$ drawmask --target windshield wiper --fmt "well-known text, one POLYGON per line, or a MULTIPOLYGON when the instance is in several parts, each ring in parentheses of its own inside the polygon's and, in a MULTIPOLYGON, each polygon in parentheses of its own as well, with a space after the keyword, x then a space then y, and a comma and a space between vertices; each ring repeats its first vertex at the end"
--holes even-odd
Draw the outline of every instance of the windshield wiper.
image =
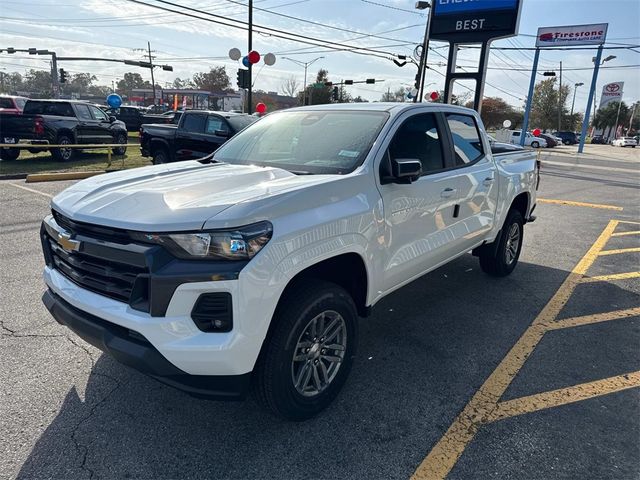
POLYGON ((297 170, 291 170, 287 169, 287 171, 296 175, 313 175, 313 173, 312 172, 297 170))
POLYGON ((201 164, 221 163, 219 160, 215 159, 214 158, 214 153, 212 153, 198 160, 201 164))

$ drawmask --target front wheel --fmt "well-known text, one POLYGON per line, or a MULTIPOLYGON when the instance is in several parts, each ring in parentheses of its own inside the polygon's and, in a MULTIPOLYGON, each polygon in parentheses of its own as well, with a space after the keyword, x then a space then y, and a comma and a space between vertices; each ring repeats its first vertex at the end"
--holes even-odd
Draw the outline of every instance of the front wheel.
POLYGON ((501 277, 509 275, 516 267, 522 247, 524 219, 519 211, 515 210, 511 210, 508 214, 505 222, 499 236, 495 241, 497 245, 493 244, 487 245, 480 250, 479 257, 481 269, 486 273, 492 276, 501 277))
POLYGON ((531 147, 536 149, 539 148, 540 144, 539 143, 534 141, 534 142, 531 143, 531 147))
POLYGON ((257 365, 254 377, 254 391, 259 403, 278 416, 289 420, 300 421, 313 417, 324 409, 335 399, 345 382, 352 365, 357 343, 357 312, 351 296, 341 287, 332 283, 316 280, 307 280, 290 291, 279 306, 272 320, 274 327, 272 334, 267 339, 257 365))
MULTIPOLYGON (((115 143, 123 145, 126 145, 128 139, 126 134, 125 133, 121 133, 116 136, 116 139, 115 143)), ((124 155, 126 152, 126 146, 122 147, 117 147, 113 148, 112 153, 116 155, 124 155)))
POLYGON ((169 159, 167 151, 163 148, 158 148, 160 149, 155 150, 152 155, 154 165, 164 164, 169 162, 169 159))

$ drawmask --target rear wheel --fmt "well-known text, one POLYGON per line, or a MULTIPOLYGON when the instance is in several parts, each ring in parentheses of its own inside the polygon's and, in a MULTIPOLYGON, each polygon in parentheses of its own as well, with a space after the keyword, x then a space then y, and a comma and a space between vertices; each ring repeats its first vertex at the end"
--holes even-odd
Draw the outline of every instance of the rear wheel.
MULTIPOLYGON (((126 134, 125 133, 121 133, 116 136, 116 138, 115 143, 119 144, 126 145, 128 139, 126 134)), ((126 147, 116 147, 111 151, 116 155, 124 155, 126 152, 126 147)))
POLYGON ((167 151, 163 148, 158 148, 160 149, 155 150, 152 155, 153 160, 153 164, 157 165, 167 163, 169 162, 169 159, 167 151))
MULTIPOLYGON (((72 160, 76 152, 71 148, 60 147, 52 149, 51 153, 54 158, 59 161, 68 161, 72 160)), ((56 141, 57 145, 74 145, 73 139, 67 135, 60 135, 56 141)))
POLYGON ((312 417, 327 407, 338 394, 345 382, 351 368, 357 342, 357 314, 353 300, 347 292, 336 284, 318 280, 309 280, 291 290, 273 317, 274 330, 266 342, 257 365, 254 380, 254 391, 259 402, 276 415, 290 420, 301 421, 312 417))
POLYGON ((11 161, 15 160, 19 157, 20 153, 20 150, 15 148, 4 148, 0 149, 0 159, 2 160, 11 161))
POLYGON ((499 236, 495 241, 498 244, 492 244, 484 246, 479 252, 479 257, 481 269, 486 273, 493 276, 500 277, 509 275, 516 267, 522 247, 524 219, 519 211, 515 210, 511 210, 508 215, 499 236))

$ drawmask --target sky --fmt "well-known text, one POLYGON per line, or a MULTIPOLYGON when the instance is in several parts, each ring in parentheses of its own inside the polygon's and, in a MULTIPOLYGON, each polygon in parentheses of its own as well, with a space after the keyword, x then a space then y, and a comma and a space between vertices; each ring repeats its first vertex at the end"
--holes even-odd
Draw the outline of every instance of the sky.
MULTIPOLYGON (((234 88, 238 63, 227 56, 233 46, 247 53, 247 34, 245 30, 189 18, 135 3, 130 0, 2 0, 0 14, 0 47, 52 49, 60 56, 85 56, 141 60, 141 51, 150 42, 156 62, 172 65, 174 72, 155 70, 156 83, 163 85, 177 77, 186 78, 215 66, 225 66, 234 88)), ((425 12, 414 9, 415 0, 254 0, 254 24, 315 38, 395 54, 411 55, 415 46, 421 43, 427 19, 425 12)), ((625 81, 623 101, 630 103, 640 100, 640 0, 523 0, 518 37, 494 41, 493 47, 534 47, 537 27, 548 26, 609 23, 606 48, 639 45, 635 50, 607 50, 604 55, 617 56, 601 68, 596 91, 598 96, 605 82, 625 81)), ((286 58, 309 62, 319 57, 308 69, 308 81, 313 81, 318 68, 327 68, 331 81, 377 79, 383 82, 346 87, 353 96, 359 95, 371 101, 379 100, 384 92, 412 85, 417 68, 410 64, 400 68, 387 58, 381 58, 369 51, 334 51, 261 34, 253 33, 253 48, 262 54, 275 53, 277 62, 272 66, 254 66, 254 89, 282 92, 282 83, 292 76, 303 84, 304 68, 286 58)), ((533 50, 492 50, 484 95, 501 97, 516 107, 522 107, 527 93, 533 56, 533 50)), ((539 71, 563 69, 563 84, 585 83, 576 92, 575 111, 584 111, 591 79, 595 49, 577 51, 545 51, 541 53, 539 71)), ((87 72, 95 74, 101 84, 111 84, 128 71, 139 71, 145 78, 150 77, 148 70, 112 63, 65 61, 57 65, 72 73, 87 72)), ((180 5, 210 12, 224 19, 247 20, 246 0, 170 0, 180 5)), ((437 72, 428 72, 425 82, 427 91, 444 89, 443 75, 448 45, 432 41, 428 63, 437 72)), ((0 53, 0 71, 23 73, 29 68, 48 69, 48 57, 0 53)), ((473 65, 475 60, 473 49, 459 53, 459 65, 473 65)), ((143 0, 149 4, 164 6, 156 0, 143 0)))

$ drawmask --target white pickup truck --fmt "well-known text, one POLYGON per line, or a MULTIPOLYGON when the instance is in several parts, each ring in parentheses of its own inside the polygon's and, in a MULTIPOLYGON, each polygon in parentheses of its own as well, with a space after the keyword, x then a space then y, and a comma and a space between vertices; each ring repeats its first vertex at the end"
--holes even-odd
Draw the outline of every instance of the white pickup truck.
POLYGON ((42 299, 55 319, 121 362, 194 395, 212 398, 243 398, 251 388, 260 402, 279 416, 295 420, 307 419, 322 410, 335 398, 350 373, 358 340, 358 319, 387 294, 471 250, 486 273, 496 276, 509 275, 516 265, 522 245, 524 224, 533 220, 539 172, 535 154, 510 146, 494 155, 477 112, 464 108, 439 104, 395 104, 373 103, 306 107, 273 113, 245 129, 205 160, 146 167, 102 175, 76 183, 52 199, 52 213, 43 220, 41 235, 46 263, 44 278, 48 288, 42 299))

